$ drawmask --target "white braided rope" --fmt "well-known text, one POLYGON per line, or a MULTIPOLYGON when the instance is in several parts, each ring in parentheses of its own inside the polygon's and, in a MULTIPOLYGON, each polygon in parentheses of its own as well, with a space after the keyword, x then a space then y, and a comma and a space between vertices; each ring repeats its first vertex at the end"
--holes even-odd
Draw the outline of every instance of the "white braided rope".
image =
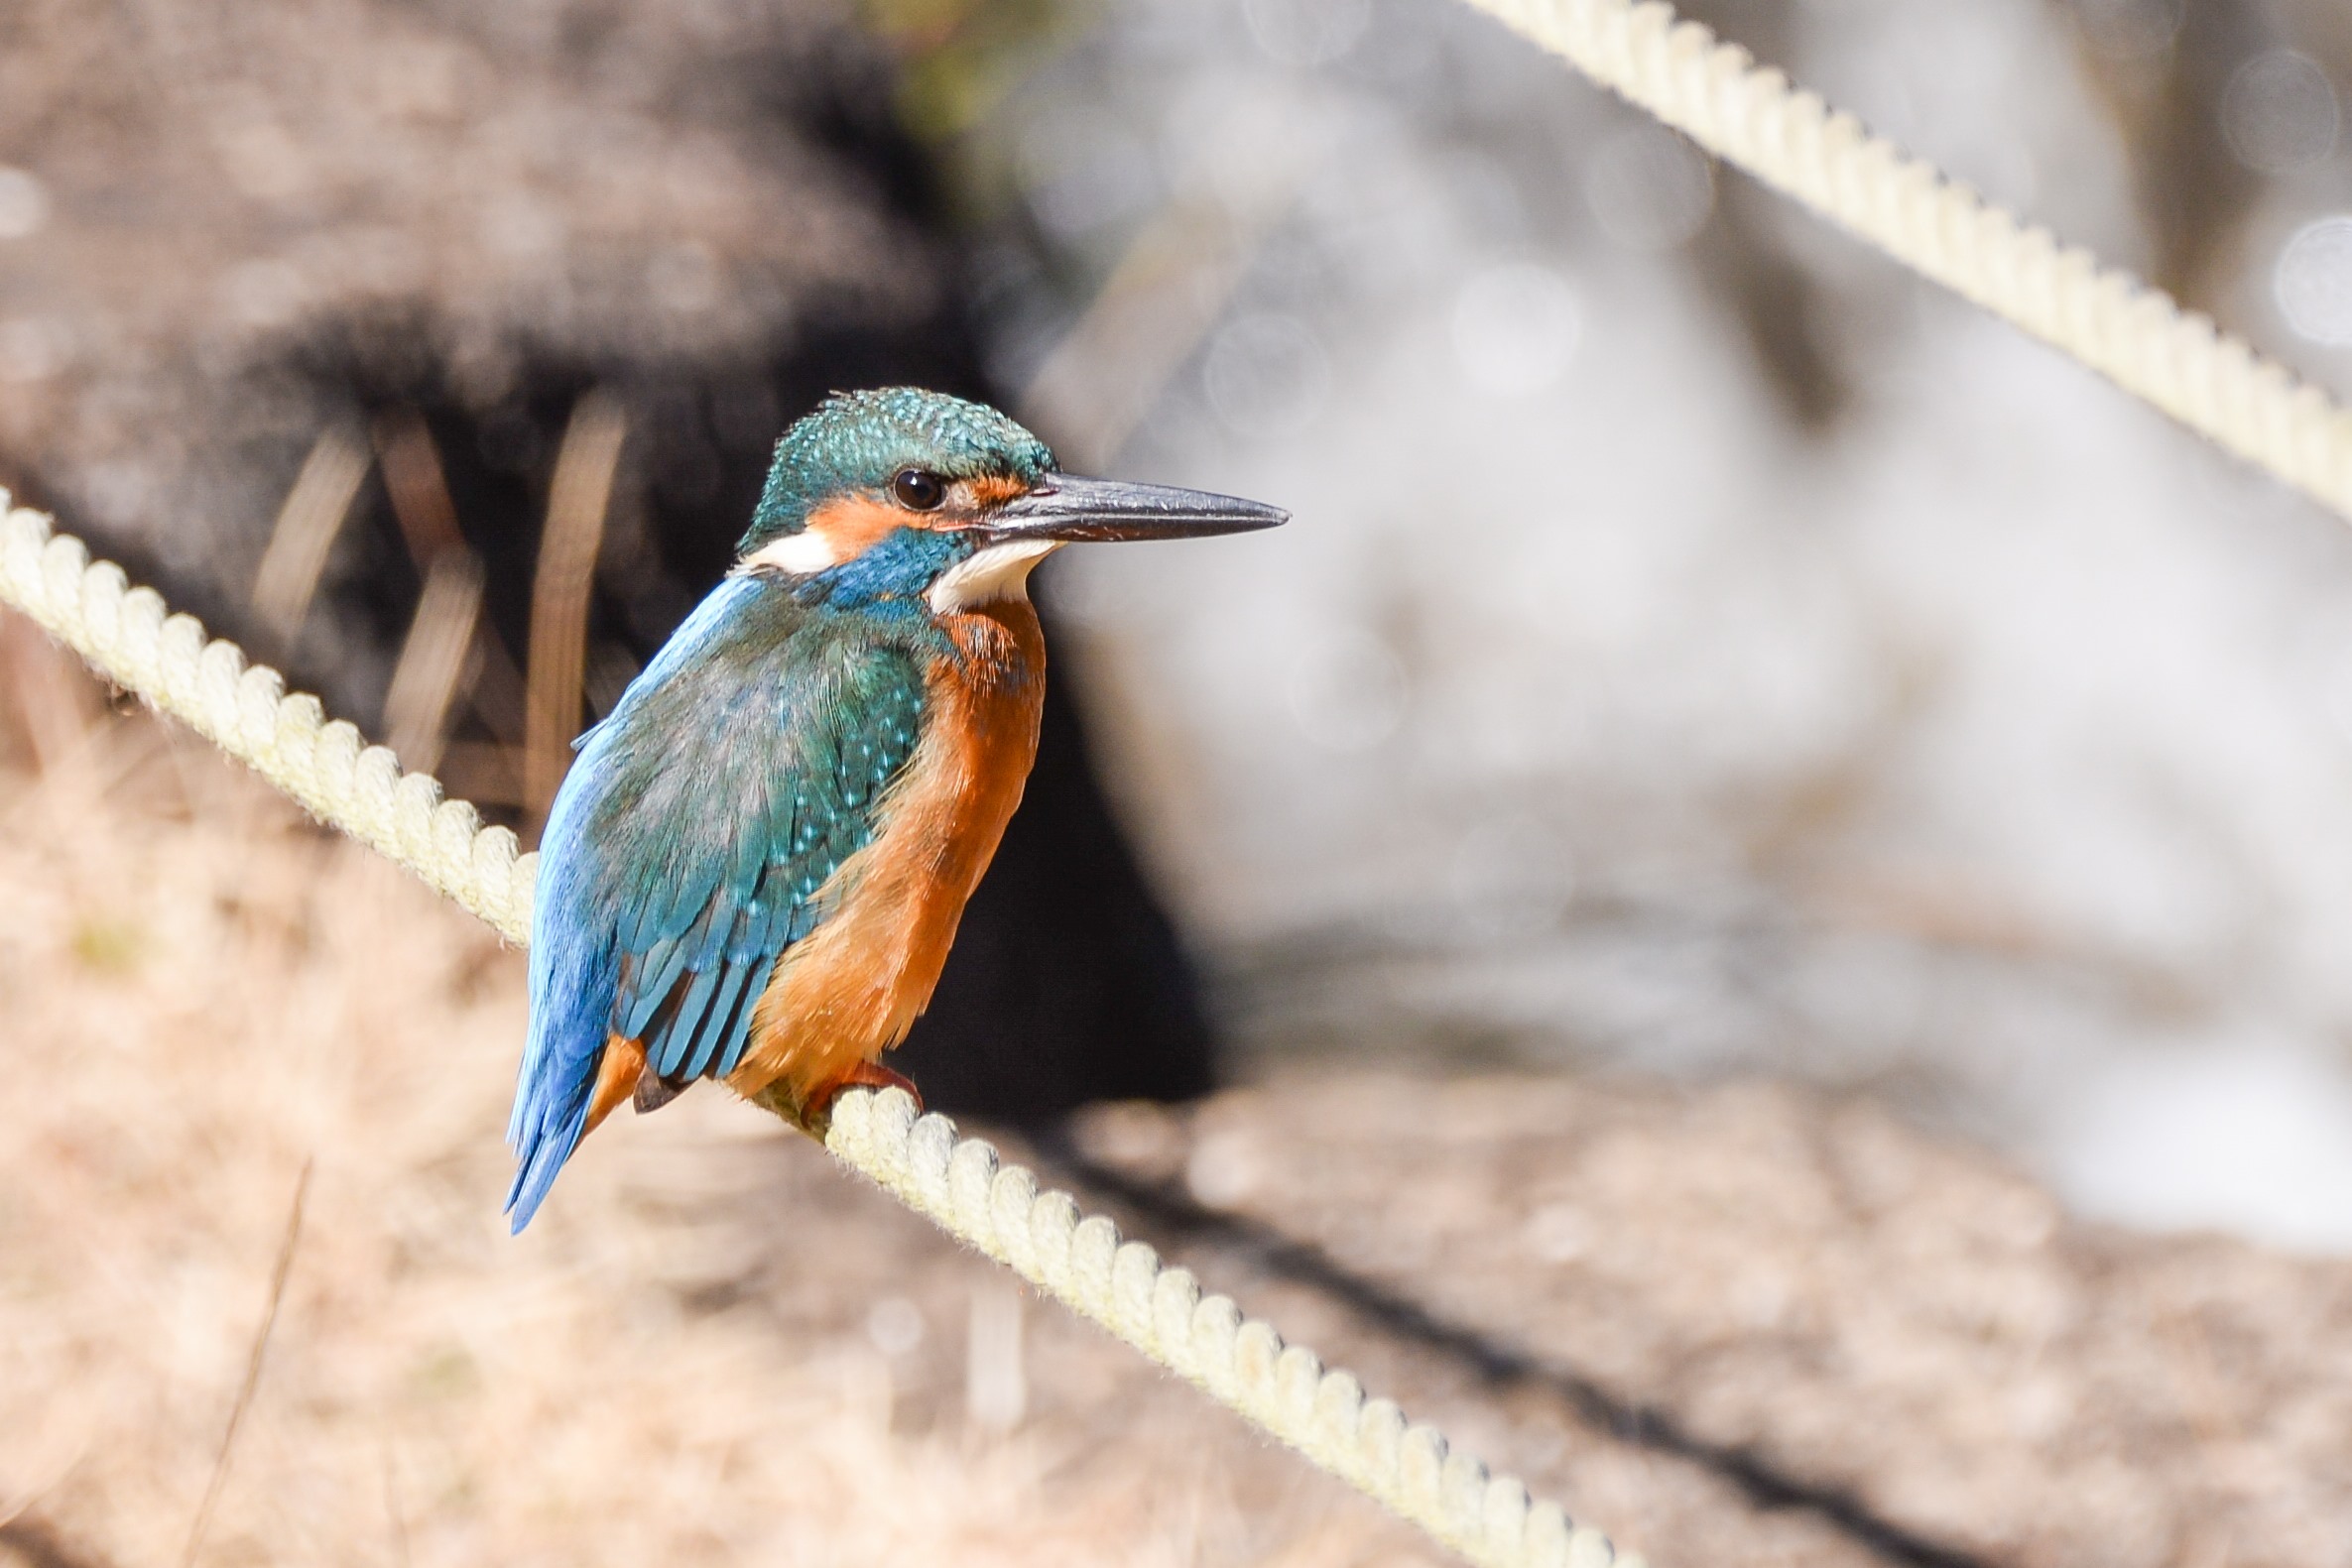
MULTIPOLYGON (((1367 1397, 1353 1375, 1331 1369, 1220 1295, 1203 1296, 1188 1270, 1164 1266, 1149 1245, 1123 1241, 1109 1219, 1082 1216, 1066 1192, 1039 1192, 1034 1176, 936 1115, 919 1117, 906 1093, 858 1091, 837 1099, 825 1146, 836 1156, 963 1242, 1012 1267, 1031 1282, 1475 1563, 1500 1568, 1642 1568, 1638 1556, 1617 1557, 1606 1535, 1573 1525, 1557 1506, 1534 1501, 1517 1478, 1494 1475, 1426 1424, 1409 1424, 1393 1400, 1367 1397)), ((315 696, 285 693, 283 678, 186 615, 172 615, 153 589, 129 587, 119 566, 90 560, 85 545, 0 493, 0 601, 23 612, 106 676, 249 765, 322 821, 373 847, 521 945, 528 944, 536 855, 519 855, 512 832, 483 825, 470 803, 445 799, 430 775, 404 774, 387 748, 364 746, 353 725, 325 719, 315 696)))
POLYGON ((2185 312, 2167 295, 1995 206, 1804 89, 1656 0, 1467 0, 1728 162, 1820 212, 1926 276, 2066 353, 2230 451, 2352 519, 2352 413, 2199 313, 2185 312))
POLYGON ((53 536, 50 519, 28 510, 7 511, 9 497, 0 490, 0 598, 25 613, 112 681, 186 724, 272 783, 315 816, 400 863, 519 944, 528 943, 536 864, 506 828, 485 827, 469 802, 445 799, 431 775, 404 774, 389 748, 367 745, 349 722, 328 720, 311 694, 288 694, 277 670, 249 663, 235 643, 207 637, 199 620, 171 612, 153 589, 128 587, 123 571, 111 562, 91 563, 85 545, 69 535, 53 536))
POLYGON ((1617 1554, 1599 1530, 1575 1526, 1555 1504, 1534 1501, 1517 1477, 1496 1475, 1425 1423, 1409 1423, 1394 1400, 1367 1396, 1353 1374, 1326 1367, 1311 1350, 1290 1344, 1265 1320, 1245 1319, 1230 1297, 1203 1294, 1188 1269, 1163 1266, 1152 1246, 1122 1239, 1106 1217, 1082 1217, 1068 1193, 1040 1190, 1030 1170, 1002 1163, 989 1144, 956 1136, 952 1122, 935 1115, 918 1117, 911 1097, 895 1090, 844 1094, 835 1104, 827 1147, 914 1208, 1413 1523, 1478 1564, 1642 1568, 1639 1556, 1617 1554))

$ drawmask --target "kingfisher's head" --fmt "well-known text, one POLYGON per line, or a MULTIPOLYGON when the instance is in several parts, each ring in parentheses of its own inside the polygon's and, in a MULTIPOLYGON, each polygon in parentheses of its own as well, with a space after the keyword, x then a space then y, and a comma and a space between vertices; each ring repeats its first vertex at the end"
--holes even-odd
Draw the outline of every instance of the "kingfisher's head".
POLYGON ((1255 502, 1169 487, 1080 478, 1059 471, 1050 450, 1029 431, 992 408, 912 387, 835 395, 785 432, 751 526, 739 545, 738 570, 792 578, 815 599, 847 606, 886 600, 925 600, 934 612, 953 612, 1022 593, 1031 567, 1065 543, 1200 537, 1268 528, 1285 521, 1287 513, 1255 502))

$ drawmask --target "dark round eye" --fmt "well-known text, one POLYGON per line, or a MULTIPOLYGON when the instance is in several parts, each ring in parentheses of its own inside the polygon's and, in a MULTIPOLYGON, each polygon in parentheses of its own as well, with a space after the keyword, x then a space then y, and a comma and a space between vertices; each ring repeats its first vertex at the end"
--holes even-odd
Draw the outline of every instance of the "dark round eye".
POLYGON ((946 498, 946 486, 938 475, 923 470, 911 468, 895 474, 890 486, 893 497, 901 505, 911 510, 925 512, 936 510, 946 498))

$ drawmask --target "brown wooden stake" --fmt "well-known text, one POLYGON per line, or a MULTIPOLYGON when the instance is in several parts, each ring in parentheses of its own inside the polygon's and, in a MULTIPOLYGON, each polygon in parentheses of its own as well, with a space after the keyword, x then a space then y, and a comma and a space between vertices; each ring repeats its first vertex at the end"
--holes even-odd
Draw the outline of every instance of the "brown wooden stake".
POLYGON ((533 829, 540 825, 569 763, 568 745, 579 727, 590 590, 626 427, 626 415, 613 397, 597 389, 585 395, 574 408, 557 457, 536 571, 527 676, 525 795, 533 829))
POLYGON ((81 663, 60 649, 33 622, 13 613, 0 616, 0 687, 12 698, 36 767, 47 776, 81 753, 90 729, 104 709, 104 696, 81 663))
POLYGON ((386 740, 406 770, 432 773, 437 766, 446 737, 448 714, 467 671, 469 654, 474 649, 483 589, 482 567, 471 551, 460 545, 444 549, 434 558, 385 699, 386 740))
POLYGON ((429 571, 441 552, 464 543, 435 443, 423 416, 413 408, 403 407, 386 412, 375 421, 371 433, 395 516, 412 557, 421 571, 429 571))
POLYGON ((256 574, 252 603, 258 633, 281 658, 292 653, 334 543, 371 464, 369 449, 356 428, 339 421, 320 431, 282 507, 256 574))
POLYGON ((481 743, 449 742, 443 745, 436 775, 451 797, 467 798, 477 803, 519 807, 525 804, 521 772, 524 753, 520 747, 481 743))

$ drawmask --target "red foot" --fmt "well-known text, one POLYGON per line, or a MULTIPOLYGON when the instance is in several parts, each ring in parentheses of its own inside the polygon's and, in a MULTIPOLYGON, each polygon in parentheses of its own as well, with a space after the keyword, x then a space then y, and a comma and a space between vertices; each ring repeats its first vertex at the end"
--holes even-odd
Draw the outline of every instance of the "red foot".
POLYGON ((869 1088, 877 1090, 896 1088, 906 1091, 914 1101, 919 1115, 926 1109, 921 1091, 912 1080, 873 1060, 859 1064, 827 1093, 825 1108, 829 1113, 832 1098, 848 1088, 869 1088))

